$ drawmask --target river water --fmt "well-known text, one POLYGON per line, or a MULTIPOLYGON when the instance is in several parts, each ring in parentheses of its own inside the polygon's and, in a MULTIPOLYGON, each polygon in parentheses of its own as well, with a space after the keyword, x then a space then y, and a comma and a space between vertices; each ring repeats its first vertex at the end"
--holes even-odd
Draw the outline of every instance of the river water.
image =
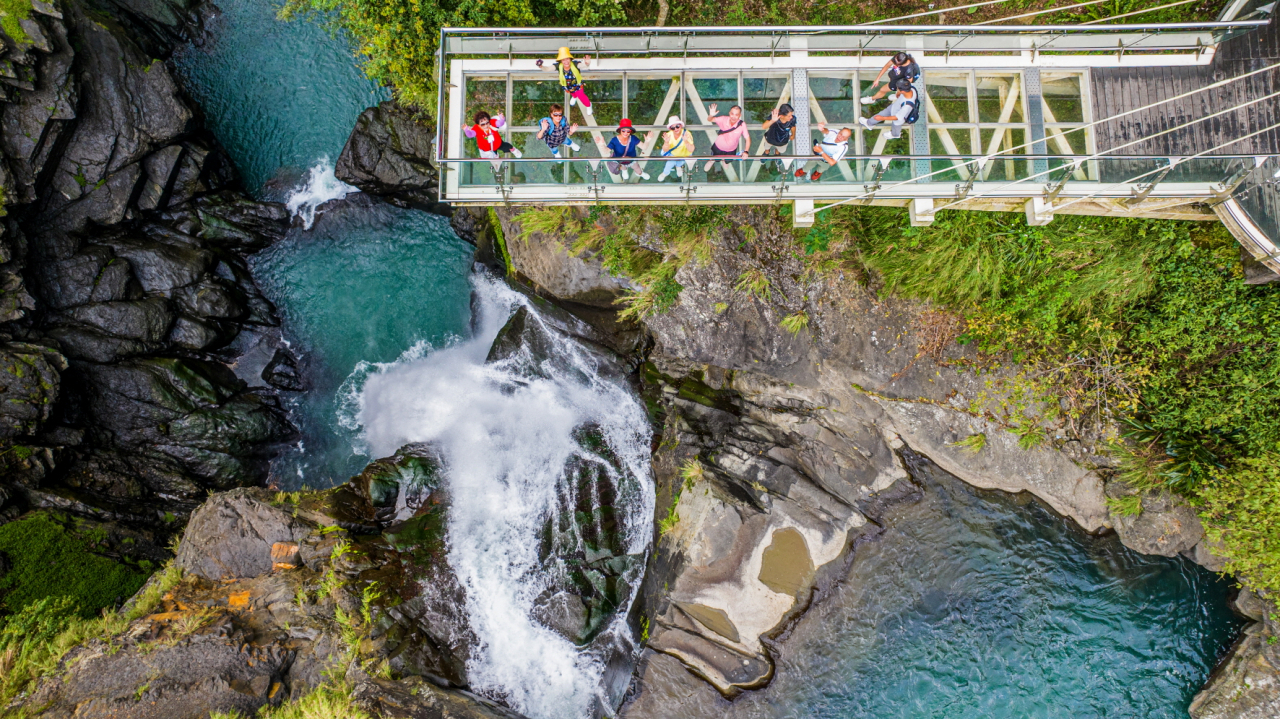
MULTIPOLYGON (((558 471, 535 471, 519 455, 537 450, 551 467, 573 453, 564 433, 584 420, 612 427, 610 444, 642 482, 630 505, 634 531, 648 527, 648 459, 635 453, 644 420, 626 409, 635 398, 598 386, 591 390, 553 382, 538 393, 493 393, 506 379, 479 359, 495 322, 472 322, 472 297, 477 288, 510 312, 518 303, 472 272, 472 248, 455 235, 443 217, 387 206, 355 193, 252 260, 259 284, 282 312, 285 340, 298 355, 312 390, 286 400, 303 439, 273 465, 273 481, 284 488, 333 486, 407 438, 454 442, 457 461, 480 458, 452 477, 468 503, 450 521, 450 560, 467 583, 470 615, 486 646, 469 666, 479 689, 520 708, 535 719, 567 719, 591 714, 597 696, 616 699, 618 687, 605 680, 600 646, 577 649, 528 620, 533 595, 546 583, 532 555, 513 550, 553 508, 558 471), (511 431, 515 422, 537 423, 540 413, 567 418, 553 439, 511 431)), ((881 542, 860 546, 847 584, 801 619, 782 648, 773 685, 730 704, 703 694, 688 698, 687 717, 1187 717, 1186 705, 1240 626, 1226 607, 1227 584, 1186 561, 1138 556, 1111 539, 1091 537, 1027 499, 971 490, 945 477, 926 476, 924 500, 901 510, 881 542)), ((271 0, 223 0, 210 42, 180 52, 174 62, 252 191, 268 199, 322 199, 349 191, 331 181, 331 169, 359 112, 387 96, 360 73, 344 40, 309 22, 279 23, 271 0)), ((644 539, 629 537, 627 552, 643 552, 644 539)), ((614 648, 627 642, 619 625, 614 648)))

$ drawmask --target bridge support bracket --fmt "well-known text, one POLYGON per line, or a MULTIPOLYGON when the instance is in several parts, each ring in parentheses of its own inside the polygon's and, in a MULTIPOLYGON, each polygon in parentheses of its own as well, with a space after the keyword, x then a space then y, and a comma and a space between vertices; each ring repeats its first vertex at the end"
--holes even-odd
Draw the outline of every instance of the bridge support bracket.
POLYGON ((812 227, 816 219, 815 211, 814 200, 810 199, 795 199, 793 202, 793 216, 794 226, 799 227, 812 227))
POLYGON ((910 223, 911 226, 920 227, 930 226, 934 222, 936 210, 934 198, 915 198, 910 201, 909 209, 910 223))
POLYGON ((1026 221, 1029 226, 1041 226, 1048 225, 1054 218, 1052 203, 1048 202, 1042 197, 1033 197, 1026 200, 1024 205, 1026 216, 1026 221))

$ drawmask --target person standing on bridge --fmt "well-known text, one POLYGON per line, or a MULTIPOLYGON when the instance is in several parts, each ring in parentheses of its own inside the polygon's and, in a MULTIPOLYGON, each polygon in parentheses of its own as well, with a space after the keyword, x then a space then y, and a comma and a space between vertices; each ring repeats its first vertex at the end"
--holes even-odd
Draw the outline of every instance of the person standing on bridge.
MULTIPOLYGON (((546 66, 541 58, 535 62, 539 68, 548 70, 559 71, 559 80, 562 87, 570 96, 569 103, 570 109, 575 103, 579 104, 584 115, 592 115, 591 102, 585 91, 585 86, 582 79, 582 70, 577 61, 573 57, 568 47, 560 47, 554 65, 546 66)), ((583 66, 589 67, 591 59, 589 55, 584 55, 581 62, 583 66)))
MULTIPOLYGON (((616 137, 611 139, 607 147, 611 151, 612 158, 636 158, 641 142, 634 134, 634 129, 630 120, 625 118, 620 121, 619 126, 616 131, 616 137)), ((630 160, 619 160, 606 163, 610 172, 620 175, 624 181, 628 179, 630 160)), ((639 169, 638 176, 645 180, 651 179, 649 175, 639 169)))
MULTIPOLYGON (((794 139, 797 121, 794 115, 794 109, 790 104, 784 103, 772 111, 770 118, 763 123, 764 139, 768 146, 761 156, 784 154, 787 147, 794 139)), ((779 160, 780 171, 785 171, 789 166, 791 160, 779 160)))
POLYGON ((539 130, 536 137, 544 140, 555 158, 560 159, 560 148, 566 145, 576 152, 580 150, 580 146, 569 138, 579 128, 576 123, 570 124, 564 113, 564 108, 559 104, 551 104, 550 109, 550 115, 539 120, 539 130))
MULTIPOLYGON (((847 154, 849 141, 853 133, 851 129, 845 128, 838 131, 828 131, 824 123, 818 123, 819 130, 824 134, 822 140, 813 146, 813 153, 829 166, 834 166, 847 154)), ((819 160, 811 160, 795 172, 796 179, 802 179, 805 175, 819 160)), ((819 166, 812 174, 809 179, 815 183, 820 179, 823 169, 819 166)))
MULTIPOLYGON (((751 139, 745 122, 742 118, 742 107, 735 105, 731 108, 727 117, 718 115, 718 105, 712 102, 709 106, 710 113, 708 119, 718 127, 717 136, 712 146, 712 156, 739 156, 743 159, 749 158, 751 139), (739 151, 740 141, 745 141, 745 149, 739 151)), ((706 162, 704 171, 709 173, 715 164, 714 160, 706 162)), ((727 162, 721 161, 721 166, 725 169, 729 168, 727 162)))
POLYGON ((898 91, 900 83, 905 79, 909 85, 918 82, 921 76, 920 68, 911 55, 905 52, 898 52, 887 62, 870 86, 874 87, 887 72, 889 77, 888 83, 882 87, 873 95, 860 98, 863 104, 872 104, 880 100, 891 91, 898 91))
POLYGON ((666 157, 679 158, 666 161, 663 171, 657 178, 659 182, 663 181, 674 171, 679 179, 683 179, 687 172, 691 172, 695 166, 695 160, 689 158, 694 152, 694 140, 692 134, 686 130, 684 124, 678 116, 673 115, 669 119, 667 132, 662 134, 663 144, 660 152, 661 156, 666 157))
POLYGON ((909 81, 904 78, 898 82, 898 89, 891 104, 888 109, 870 118, 859 118, 859 122, 869 130, 879 123, 886 122, 891 123, 891 138, 896 139, 900 137, 903 125, 914 123, 918 117, 918 93, 909 81))
POLYGON ((478 111, 474 117, 474 125, 469 127, 464 124, 462 129, 467 137, 476 139, 478 149, 481 157, 491 159, 495 174, 502 168, 502 162, 498 160, 500 152, 508 152, 518 159, 522 157, 522 153, 510 143, 505 141, 497 130, 505 125, 505 117, 501 113, 494 119, 486 111, 478 111))

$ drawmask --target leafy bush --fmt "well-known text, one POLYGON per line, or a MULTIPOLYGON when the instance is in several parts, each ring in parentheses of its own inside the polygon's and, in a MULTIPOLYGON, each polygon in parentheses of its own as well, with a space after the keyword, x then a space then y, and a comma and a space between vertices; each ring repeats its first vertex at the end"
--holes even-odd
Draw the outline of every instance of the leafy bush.
POLYGON ((1222 544, 1217 551, 1227 560, 1226 571, 1238 574, 1250 587, 1280 594, 1280 453, 1270 452, 1259 457, 1244 459, 1231 470, 1215 470, 1210 473, 1212 481, 1204 482, 1197 487, 1195 494, 1208 539, 1222 544))
POLYGON ((1273 321, 1280 309, 1280 292, 1270 285, 1250 286, 1242 283, 1234 242, 1172 257, 1158 266, 1153 300, 1132 314, 1133 327, 1127 340, 1135 362, 1144 372, 1138 439, 1163 448, 1172 461, 1167 473, 1170 483, 1191 486, 1228 467, 1236 456, 1257 457, 1280 448, 1280 357, 1280 329, 1273 321))
POLYGON ((3 605, 9 612, 15 612, 32 603, 48 597, 67 596, 78 606, 82 616, 89 617, 125 598, 132 596, 143 584, 147 575, 123 564, 92 553, 86 543, 45 512, 33 512, 19 519, 0 526, 0 548, 11 560, 12 568, 0 581, 3 605))
POLYGON ((942 211, 931 228, 907 227, 903 211, 887 208, 859 207, 846 210, 833 222, 856 237, 865 263, 880 274, 887 290, 958 309, 971 317, 965 338, 992 352, 1037 347, 1073 349, 1100 341, 1098 336, 1123 319, 1123 311, 1148 297, 1155 289, 1154 269, 1204 230, 1189 223, 1133 219, 1062 217, 1046 227, 1028 227, 1023 218, 1015 214, 942 211))
POLYGON ((618 0, 567 0, 555 3, 537 3, 526 0, 492 3, 420 0, 287 0, 280 13, 283 19, 312 16, 330 23, 347 34, 364 60, 365 71, 372 79, 394 86, 398 99, 404 104, 434 111, 437 63, 435 56, 441 27, 495 26, 514 27, 545 25, 606 25, 626 20, 618 0))

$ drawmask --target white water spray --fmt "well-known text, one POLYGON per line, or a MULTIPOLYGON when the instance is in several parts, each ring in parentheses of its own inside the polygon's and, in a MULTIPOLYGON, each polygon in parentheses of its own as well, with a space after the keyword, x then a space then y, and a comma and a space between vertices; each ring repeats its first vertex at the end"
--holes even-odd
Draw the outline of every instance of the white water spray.
MULTIPOLYGON (((632 480, 621 483, 615 507, 626 530, 623 540, 627 554, 643 555, 652 536, 653 490, 649 460, 650 429, 641 404, 628 390, 598 376, 594 358, 574 342, 556 335, 555 358, 542 364, 540 378, 517 371, 525 357, 484 364, 491 344, 508 317, 527 299, 491 278, 475 275, 478 315, 474 338, 422 355, 418 351, 369 373, 360 393, 358 419, 370 456, 385 456, 409 442, 431 442, 442 451, 451 499, 448 560, 467 591, 467 613, 481 646, 467 664, 472 688, 499 698, 534 719, 586 718, 612 703, 602 686, 608 645, 633 647, 622 607, 597 639, 582 649, 531 619, 535 599, 551 585, 550 569, 539 558, 540 532, 560 508, 572 482, 564 469, 573 456, 584 460, 584 448, 574 441, 574 431, 588 424, 595 426, 632 480)), ((628 581, 637 584, 640 563, 628 581)))
POLYGON ((291 215, 302 218, 304 229, 310 230, 314 223, 318 208, 326 202, 343 198, 359 189, 336 178, 334 167, 327 157, 323 157, 318 163, 309 170, 309 178, 305 185, 291 193, 286 202, 287 208, 291 215))

